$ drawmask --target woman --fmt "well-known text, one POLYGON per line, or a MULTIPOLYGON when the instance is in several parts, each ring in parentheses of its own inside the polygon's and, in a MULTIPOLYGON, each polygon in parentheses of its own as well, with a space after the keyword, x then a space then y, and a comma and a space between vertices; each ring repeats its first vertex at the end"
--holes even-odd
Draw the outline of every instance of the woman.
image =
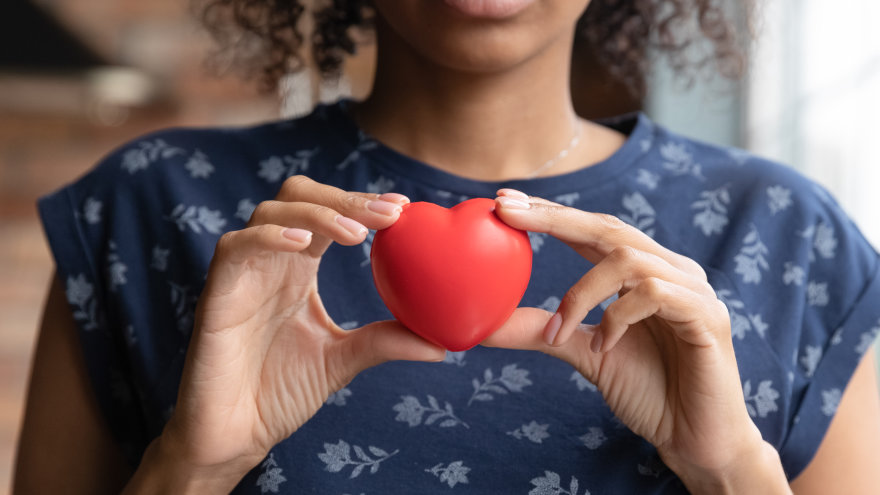
MULTIPOLYGON (((568 79, 576 19, 588 8, 588 0, 460 0, 404 2, 374 0, 378 62, 373 90, 365 101, 322 106, 305 118, 242 129, 170 130, 144 137, 117 150, 78 183, 41 201, 41 212, 58 264, 37 353, 17 474, 19 491, 152 492, 474 493, 868 493, 880 431, 877 394, 869 348, 880 319, 877 255, 827 194, 786 168, 737 152, 689 141, 634 115, 607 127, 577 118, 572 108, 568 79), (410 199, 452 204, 476 196, 496 197, 496 214, 507 224, 530 232, 535 257, 531 284, 519 309, 483 346, 452 356, 391 320, 373 288, 367 256, 371 230, 389 227, 410 199)), ((664 2, 607 2, 591 7, 584 29, 625 78, 628 58, 645 46, 619 34, 641 33, 664 15, 664 2)), ((288 62, 298 7, 230 1, 238 23, 274 42, 267 73, 270 77, 288 62)), ((717 37, 717 9, 698 1, 673 3, 679 19, 698 11, 704 31, 717 37)), ((320 66, 331 70, 347 38, 331 29, 322 30, 320 66)), ((328 27, 361 22, 361 6, 337 1, 328 27)))

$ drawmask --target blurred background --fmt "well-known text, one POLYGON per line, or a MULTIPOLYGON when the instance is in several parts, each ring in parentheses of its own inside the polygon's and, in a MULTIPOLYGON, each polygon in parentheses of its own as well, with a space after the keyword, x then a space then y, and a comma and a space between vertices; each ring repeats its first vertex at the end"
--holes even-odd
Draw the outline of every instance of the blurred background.
MULTIPOLYGON (((0 493, 8 489, 31 357, 45 292, 53 267, 36 214, 35 199, 77 178, 114 147, 155 128, 183 125, 238 125, 307 112, 316 100, 332 100, 344 95, 362 96, 368 90, 373 56, 368 46, 346 64, 346 76, 337 84, 321 85, 313 73, 304 72, 286 80, 282 94, 259 95, 254 84, 229 76, 221 79, 210 76, 202 62, 213 45, 197 24, 186 0, 3 0, 0 4, 0 493)), ((880 16, 880 3, 869 0, 760 0, 750 75, 736 84, 711 76, 698 76, 690 85, 676 78, 658 61, 646 100, 633 100, 621 87, 608 84, 588 59, 572 71, 575 102, 584 116, 595 117, 639 109, 676 131, 719 144, 738 146, 791 164, 832 190, 875 246, 880 245, 880 193, 880 163, 873 140, 880 127, 873 121, 880 112, 880 32, 873 24, 880 16)))

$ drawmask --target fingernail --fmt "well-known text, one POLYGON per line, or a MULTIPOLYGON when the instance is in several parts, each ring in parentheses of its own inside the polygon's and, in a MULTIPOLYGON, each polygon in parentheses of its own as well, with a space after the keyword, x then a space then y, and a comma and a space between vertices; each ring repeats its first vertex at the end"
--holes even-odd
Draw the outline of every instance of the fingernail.
POLYGON ((306 242, 312 237, 312 232, 303 229, 295 228, 287 228, 282 231, 282 236, 288 239, 298 242, 306 242))
POLYGON ((350 232, 355 235, 362 235, 367 233, 368 229, 357 221, 341 215, 337 215, 335 219, 341 225, 350 232))
POLYGON ((384 215, 391 216, 395 214, 395 213, 399 213, 402 209, 400 205, 390 202, 382 200, 377 200, 367 203, 367 208, 371 211, 384 215))
POLYGON ((597 353, 601 351, 603 340, 603 335, 601 331, 599 331, 594 333, 591 341, 590 346, 592 352, 597 353))
POLYGON ((501 206, 505 208, 522 210, 529 209, 530 205, 528 202, 524 201, 503 196, 500 196, 495 199, 501 206))
POLYGON ((591 334, 595 333, 596 325, 593 325, 581 323, 576 326, 575 330, 589 334, 591 334))
POLYGON ((544 330, 544 339, 547 344, 552 346, 559 331, 562 322, 562 318, 560 314, 556 312, 551 318, 548 322, 544 330))
POLYGON ((508 197, 521 199, 526 201, 530 198, 528 195, 520 191, 514 189, 508 188, 502 188, 497 191, 497 195, 502 196, 506 196, 508 197))
POLYGON ((377 199, 380 200, 398 204, 402 205, 410 202, 410 199, 406 196, 401 194, 395 193, 385 193, 380 195, 377 199))

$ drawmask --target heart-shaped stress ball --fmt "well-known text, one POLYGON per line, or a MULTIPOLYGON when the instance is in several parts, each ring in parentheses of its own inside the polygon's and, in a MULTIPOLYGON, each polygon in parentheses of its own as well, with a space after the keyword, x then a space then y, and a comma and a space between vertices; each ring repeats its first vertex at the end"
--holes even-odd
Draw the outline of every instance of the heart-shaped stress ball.
POLYGON ((501 326, 510 316, 519 303, 527 287, 531 271, 532 253, 527 233, 504 224, 495 214, 493 199, 475 198, 461 203, 450 209, 426 202, 411 203, 404 206, 399 218, 393 225, 376 233, 371 247, 371 262, 374 281, 380 295, 394 317, 415 333, 451 351, 466 350, 478 344, 501 326))

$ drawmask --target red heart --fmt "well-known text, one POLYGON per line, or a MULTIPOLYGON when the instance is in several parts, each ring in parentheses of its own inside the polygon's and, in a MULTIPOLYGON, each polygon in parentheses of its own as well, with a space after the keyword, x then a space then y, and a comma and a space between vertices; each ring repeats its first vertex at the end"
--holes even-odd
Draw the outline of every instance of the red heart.
POLYGON ((501 326, 510 316, 519 303, 527 287, 531 271, 532 253, 527 233, 504 224, 494 213, 494 200, 476 197, 448 209, 424 201, 405 205, 398 220, 391 226, 376 233, 372 243, 371 260, 374 281, 380 295, 392 314, 409 329, 426 339, 453 351, 466 350, 478 344, 501 326))

